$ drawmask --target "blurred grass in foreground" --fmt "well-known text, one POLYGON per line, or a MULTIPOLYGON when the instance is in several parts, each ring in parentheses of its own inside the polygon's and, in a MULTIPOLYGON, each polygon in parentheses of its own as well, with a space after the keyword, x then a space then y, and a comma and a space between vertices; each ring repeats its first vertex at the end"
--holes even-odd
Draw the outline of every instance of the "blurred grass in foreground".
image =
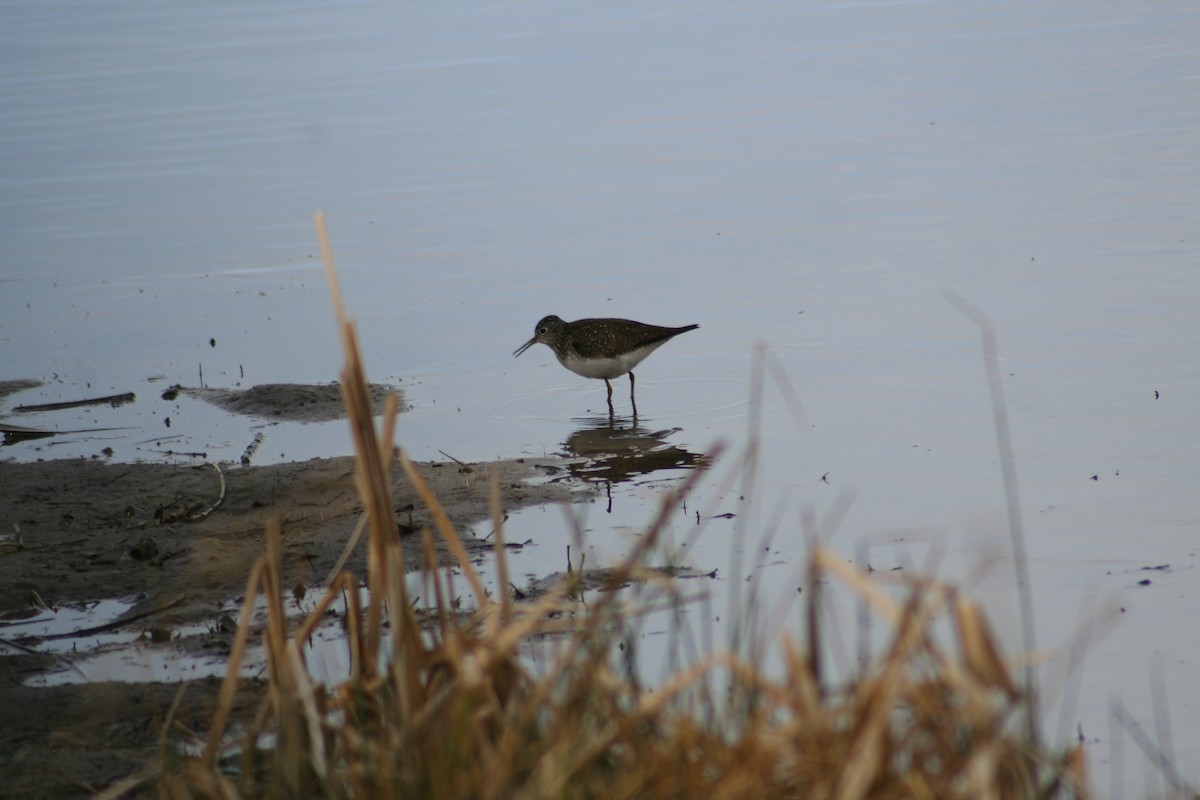
MULTIPOLYGON (((1031 713, 1026 694, 1017 689, 979 607, 933 580, 900 579, 902 601, 895 603, 883 580, 858 573, 833 554, 814 546, 810 555, 808 628, 804 644, 782 637, 782 676, 769 679, 758 662, 725 650, 699 657, 650 690, 639 685, 619 667, 630 659, 625 629, 631 609, 616 587, 646 579, 640 563, 657 539, 664 512, 594 601, 584 604, 578 571, 540 599, 488 598, 465 550, 434 497, 401 451, 397 460, 427 505, 440 536, 470 588, 477 609, 466 616, 457 607, 449 576, 437 571, 432 534, 425 532, 425 579, 435 612, 421 625, 405 586, 406 565, 395 532, 387 475, 392 462, 396 404, 388 401, 381 436, 375 430, 354 327, 345 317, 323 226, 317 221, 347 360, 341 378, 358 457, 357 485, 368 517, 368 601, 360 608, 357 578, 342 572, 310 615, 289 636, 283 605, 282 549, 278 524, 267 527, 267 550, 250 571, 241 622, 205 747, 197 757, 165 752, 157 787, 162 798, 424 797, 431 798, 1087 798, 1082 748, 1056 753, 1031 740, 1021 721, 1031 713), (821 581, 842 580, 890 624, 890 644, 856 679, 836 685, 820 672, 823 632, 816 609, 821 581), (244 656, 254 599, 262 591, 270 614, 264 637, 269 685, 254 724, 227 737, 239 664, 244 656), (346 597, 351 676, 332 690, 313 680, 305 663, 305 642, 332 603, 346 597), (520 646, 548 632, 556 634, 550 660, 535 671, 518 656, 520 646)), ((498 490, 492 485, 499 585, 508 586, 498 490)), ((671 508, 695 483, 696 470, 663 505, 671 508)))

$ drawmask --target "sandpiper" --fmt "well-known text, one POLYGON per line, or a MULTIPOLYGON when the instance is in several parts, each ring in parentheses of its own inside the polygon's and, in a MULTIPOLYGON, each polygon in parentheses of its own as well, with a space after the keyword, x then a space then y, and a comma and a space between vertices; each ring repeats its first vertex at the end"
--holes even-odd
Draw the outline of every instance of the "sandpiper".
POLYGON ((536 343, 543 343, 552 349, 558 361, 569 370, 581 376, 605 380, 609 405, 611 410, 612 387, 608 380, 629 373, 631 386, 631 402, 634 402, 635 377, 632 370, 653 351, 677 335, 698 328, 696 324, 679 327, 663 327, 619 318, 592 318, 566 322, 554 315, 543 317, 537 324, 534 336, 513 353, 515 358, 536 343))

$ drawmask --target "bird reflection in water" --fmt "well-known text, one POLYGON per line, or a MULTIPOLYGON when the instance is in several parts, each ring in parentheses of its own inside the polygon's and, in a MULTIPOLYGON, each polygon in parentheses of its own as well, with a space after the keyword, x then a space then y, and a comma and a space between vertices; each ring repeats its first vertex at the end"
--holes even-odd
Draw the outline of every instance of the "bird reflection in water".
POLYGON ((690 452, 665 440, 683 429, 677 428, 653 430, 639 423, 637 417, 622 417, 610 415, 574 418, 577 428, 563 444, 567 455, 585 459, 568 465, 567 469, 573 477, 589 482, 603 485, 608 498, 608 513, 612 511, 612 484, 625 482, 660 470, 680 470, 706 465, 705 455, 690 452))

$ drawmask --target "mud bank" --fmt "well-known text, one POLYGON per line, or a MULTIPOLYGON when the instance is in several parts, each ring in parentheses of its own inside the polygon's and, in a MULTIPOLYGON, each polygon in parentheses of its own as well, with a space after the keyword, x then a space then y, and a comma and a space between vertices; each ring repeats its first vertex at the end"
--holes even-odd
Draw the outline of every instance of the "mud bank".
MULTIPOLYGON (((182 647, 173 632, 185 624, 208 623, 210 645, 219 649, 231 633, 219 610, 243 592, 249 567, 264 550, 263 529, 269 516, 282 522, 285 568, 289 589, 319 587, 337 562, 363 511, 353 484, 354 459, 345 457, 267 466, 216 469, 213 465, 115 464, 89 459, 0 464, 0 796, 40 797, 84 796, 158 759, 159 729, 179 687, 153 683, 98 683, 50 688, 26 687, 28 678, 61 665, 65 657, 46 654, 38 641, 13 639, 14 624, 32 613, 83 606, 108 598, 134 598, 127 627, 166 648, 182 647)), ((526 482, 538 469, 524 460, 470 465, 427 463, 417 464, 460 533, 488 516, 489 474, 497 474, 506 508, 564 500, 569 490, 558 484, 526 482)), ((418 564, 419 531, 429 520, 398 468, 392 478, 393 499, 407 564, 418 564)), ((218 684, 215 678, 187 682, 177 719, 189 729, 202 734, 218 684)), ((345 568, 365 575, 364 548, 360 544, 345 568)), ((248 680, 242 690, 253 695, 256 682, 248 680)), ((476 540, 471 546, 484 550, 489 544, 476 540)))

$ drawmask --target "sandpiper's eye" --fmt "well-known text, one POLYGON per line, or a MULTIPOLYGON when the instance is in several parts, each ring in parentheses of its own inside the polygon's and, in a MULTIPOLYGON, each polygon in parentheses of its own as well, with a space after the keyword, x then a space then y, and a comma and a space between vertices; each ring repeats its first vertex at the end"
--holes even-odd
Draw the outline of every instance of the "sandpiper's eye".
POLYGON ((542 326, 544 327, 539 328, 538 333, 540 334, 544 334, 548 332, 548 328, 546 326, 542 326))

